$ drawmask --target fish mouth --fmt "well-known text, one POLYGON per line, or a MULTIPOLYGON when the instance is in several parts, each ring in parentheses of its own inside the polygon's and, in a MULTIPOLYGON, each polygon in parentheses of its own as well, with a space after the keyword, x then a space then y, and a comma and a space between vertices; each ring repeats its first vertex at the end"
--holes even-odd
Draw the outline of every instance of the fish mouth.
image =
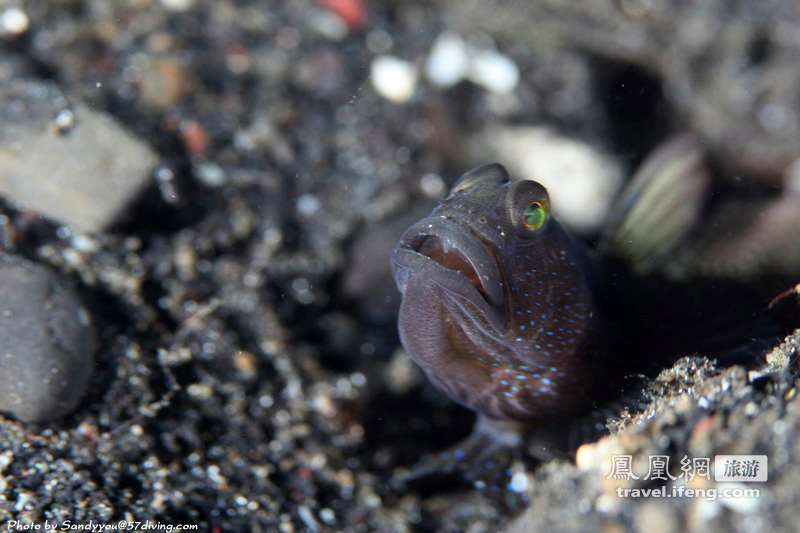
POLYGON ((495 256, 490 249, 469 227, 445 217, 438 216, 422 220, 407 230, 393 253, 392 264, 395 280, 401 293, 411 277, 420 276, 433 282, 458 302, 467 302, 478 308, 490 324, 499 332, 504 330, 503 313, 505 298, 500 270, 495 256))

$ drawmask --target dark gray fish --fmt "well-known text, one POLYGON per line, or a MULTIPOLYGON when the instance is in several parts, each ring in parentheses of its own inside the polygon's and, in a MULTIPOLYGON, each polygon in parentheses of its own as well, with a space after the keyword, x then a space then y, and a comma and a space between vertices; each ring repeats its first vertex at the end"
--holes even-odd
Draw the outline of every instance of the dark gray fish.
POLYGON ((495 164, 478 168, 461 177, 443 203, 405 232, 392 257, 395 279, 403 297, 399 318, 399 330, 404 346, 433 382, 455 400, 495 419, 528 420, 571 412, 591 398, 595 382, 592 369, 605 361, 602 321, 586 274, 588 257, 552 216, 548 194, 540 184, 527 180, 512 182, 502 166, 495 164))

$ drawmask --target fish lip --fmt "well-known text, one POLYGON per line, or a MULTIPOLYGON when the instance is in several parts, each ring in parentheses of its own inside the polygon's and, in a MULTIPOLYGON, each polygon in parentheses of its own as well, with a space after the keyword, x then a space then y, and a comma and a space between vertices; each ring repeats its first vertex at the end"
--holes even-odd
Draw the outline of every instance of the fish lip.
POLYGON ((497 259, 480 237, 467 225, 459 223, 445 216, 434 216, 422 220, 408 229, 401 238, 392 255, 392 265, 397 283, 402 291, 409 278, 420 272, 427 272, 432 274, 428 277, 449 295, 469 302, 476 306, 498 332, 506 330, 504 312, 506 299, 497 259), (478 276, 483 292, 479 291, 462 273, 448 268, 417 250, 427 236, 441 239, 445 247, 457 250, 470 264, 478 276))

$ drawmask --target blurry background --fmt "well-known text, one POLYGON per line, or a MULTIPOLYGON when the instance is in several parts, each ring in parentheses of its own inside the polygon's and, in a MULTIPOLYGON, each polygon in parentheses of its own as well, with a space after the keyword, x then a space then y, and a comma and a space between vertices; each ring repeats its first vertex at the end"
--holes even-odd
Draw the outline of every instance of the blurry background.
MULTIPOLYGON (((543 181, 563 222, 589 242, 598 236, 616 194, 648 154, 676 134, 689 132, 714 184, 704 221, 684 254, 698 260, 682 270, 746 278, 766 275, 797 281, 800 245, 791 229, 800 223, 800 131, 800 11, 795 2, 600 0, 590 4, 563 1, 157 0, 0 1, 0 250, 48 267, 54 285, 71 286, 92 319, 98 342, 93 364, 70 364, 76 409, 53 421, 27 420, 25 404, 55 409, 59 401, 23 363, 3 367, 5 383, 27 390, 21 401, 4 400, 0 425, 0 517, 32 521, 146 519, 200 524, 200 530, 231 531, 495 531, 532 502, 529 527, 667 531, 689 528, 744 531, 793 525, 800 475, 793 365, 794 342, 772 356, 769 378, 718 368, 705 359, 685 360, 653 383, 651 405, 618 419, 616 430, 632 427, 584 453, 579 463, 553 462, 528 475, 520 460, 495 481, 400 492, 387 482, 395 473, 468 433, 473 418, 430 387, 399 347, 394 320, 399 301, 388 267, 388 255, 399 233, 431 208, 458 175, 478 163, 501 161, 516 175, 543 181), (608 453, 712 456, 726 453, 768 453, 775 475, 759 501, 645 501, 617 499, 605 478, 608 453)), ((24 291, 26 286, 10 282, 2 290, 24 291)), ((4 349, 13 350, 16 337, 8 333, 4 349)))

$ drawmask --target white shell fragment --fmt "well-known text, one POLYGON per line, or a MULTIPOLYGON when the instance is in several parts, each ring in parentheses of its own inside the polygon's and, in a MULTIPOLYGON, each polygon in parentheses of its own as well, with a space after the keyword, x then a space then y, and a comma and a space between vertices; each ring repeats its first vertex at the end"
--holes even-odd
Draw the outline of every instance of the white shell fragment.
POLYGON ((374 59, 371 66, 371 82, 378 94, 391 101, 401 103, 408 101, 413 95, 417 85, 418 73, 416 66, 412 63, 400 59, 393 56, 381 55, 374 59))
POLYGON ((0 35, 4 34, 9 35, 18 35, 23 33, 28 30, 30 21, 28 15, 21 9, 17 7, 10 7, 0 12, 0 35))
POLYGON ((474 83, 495 94, 507 94, 514 91, 520 80, 519 68, 511 58, 491 48, 470 45, 460 36, 449 32, 445 32, 437 37, 428 56, 425 66, 425 76, 433 85, 444 88, 452 87, 467 78, 474 83))
POLYGON ((434 85, 445 88, 451 87, 457 84, 465 78, 469 70, 469 64, 470 60, 468 47, 463 39, 457 35, 450 33, 443 33, 436 40, 432 48, 425 65, 425 74, 428 80, 434 85))
POLYGON ((187 11, 192 8, 194 4, 194 0, 161 0, 162 5, 167 9, 173 11, 178 12, 182 12, 187 11))
POLYGON ((519 81, 520 74, 516 63, 507 56, 493 50, 482 50, 475 53, 470 64, 469 79, 475 83, 494 93, 501 94, 508 94, 515 89, 519 81))

